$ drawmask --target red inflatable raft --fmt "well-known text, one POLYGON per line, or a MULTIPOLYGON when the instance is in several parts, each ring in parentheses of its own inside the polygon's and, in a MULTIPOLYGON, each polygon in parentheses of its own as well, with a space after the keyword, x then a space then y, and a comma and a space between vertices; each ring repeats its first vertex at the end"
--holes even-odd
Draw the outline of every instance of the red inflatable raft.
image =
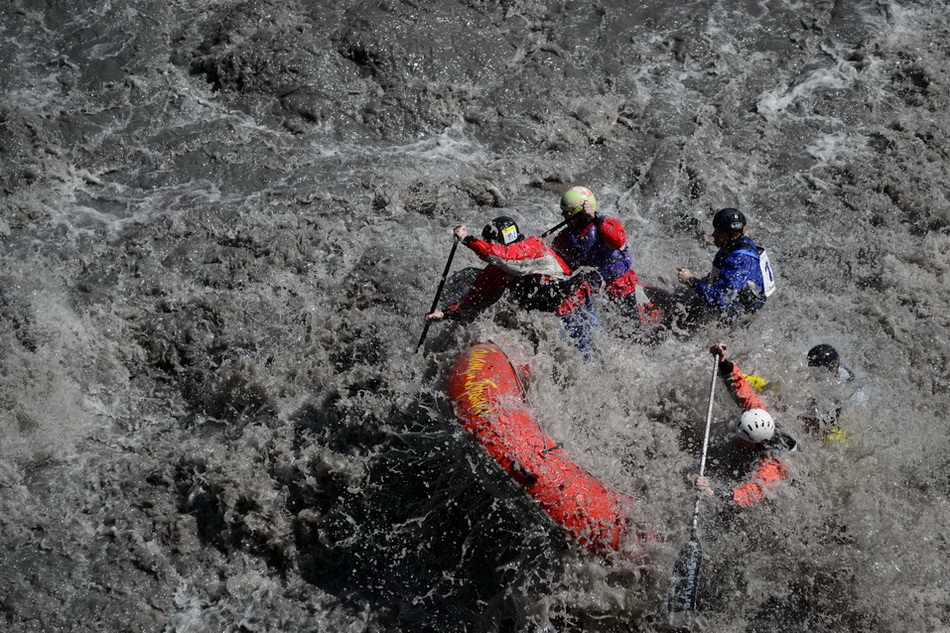
POLYGON ((579 542, 592 551, 623 550, 635 550, 637 537, 627 522, 635 504, 633 499, 612 491, 562 453, 555 442, 543 432, 528 409, 523 385, 509 359, 498 346, 489 341, 471 346, 457 357, 449 373, 447 391, 457 417, 467 432, 473 436, 505 471, 531 495, 554 521, 562 526, 579 542))

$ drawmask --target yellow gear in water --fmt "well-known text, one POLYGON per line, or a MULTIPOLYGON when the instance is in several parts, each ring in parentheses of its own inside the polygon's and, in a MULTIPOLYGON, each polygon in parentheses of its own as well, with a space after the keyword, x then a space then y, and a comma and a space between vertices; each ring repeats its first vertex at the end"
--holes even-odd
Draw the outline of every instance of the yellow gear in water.
POLYGON ((756 392, 761 393, 767 390, 773 390, 766 379, 750 374, 741 374, 746 381, 756 392))
POLYGON ((847 433, 839 426, 835 426, 825 435, 824 440, 831 443, 839 443, 845 445, 848 443, 847 433))

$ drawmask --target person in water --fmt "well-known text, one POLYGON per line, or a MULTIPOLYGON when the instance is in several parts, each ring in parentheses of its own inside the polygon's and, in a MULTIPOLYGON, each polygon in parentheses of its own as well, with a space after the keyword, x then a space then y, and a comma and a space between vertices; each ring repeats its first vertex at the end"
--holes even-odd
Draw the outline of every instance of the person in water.
POLYGON ((709 477, 699 476, 695 480, 696 489, 711 496, 716 495, 738 506, 748 507, 763 501, 770 489, 780 482, 788 479, 788 469, 785 463, 786 456, 797 449, 797 441, 789 434, 776 428, 773 418, 766 409, 764 403, 744 377, 737 364, 725 358, 726 345, 722 343, 715 343, 709 351, 718 358, 718 372, 735 400, 742 410, 736 425, 736 440, 730 447, 729 454, 723 455, 719 462, 727 472, 740 472, 743 476, 738 485, 713 490, 709 477))
MULTIPOLYGON (((833 397, 826 394, 824 398, 817 395, 808 398, 805 409, 798 417, 811 433, 829 443, 848 444, 848 434, 839 421, 844 408, 843 393, 839 392, 833 397)), ((816 368, 829 378, 834 387, 847 387, 856 382, 857 376, 853 370, 841 362, 838 351, 831 344, 821 343, 810 348, 806 355, 807 366, 816 368)), ((743 374, 744 378, 759 394, 778 391, 776 386, 764 378, 751 374, 743 374)), ((859 391, 844 389, 852 392, 850 400, 862 402, 865 396, 859 391)), ((820 381, 816 386, 820 388, 824 381, 820 381)))
POLYGON ((712 316, 729 319, 745 314, 753 313, 760 309, 775 289, 775 279, 766 251, 746 236, 747 222, 743 213, 733 208, 724 208, 714 215, 712 238, 719 250, 714 257, 712 269, 705 277, 699 278, 688 268, 683 267, 677 268, 677 281, 694 290, 698 305, 689 310, 694 317, 712 316))
POLYGON ((584 279, 571 276, 571 269, 565 261, 538 237, 523 235, 514 219, 500 215, 484 227, 480 239, 470 234, 465 225, 456 226, 453 232, 455 237, 488 264, 476 276, 469 289, 459 300, 444 311, 436 310, 424 316, 427 322, 446 320, 471 321, 479 312, 498 301, 506 292, 520 309, 552 312, 560 318, 567 333, 584 354, 585 360, 590 360, 593 347, 592 329, 597 318, 591 303, 591 289, 584 279))
POLYGON ((848 367, 841 363, 838 351, 834 347, 829 344, 822 343, 814 346, 808 351, 806 356, 808 366, 825 368, 834 375, 837 380, 844 382, 853 382, 856 378, 856 374, 848 367))
MULTIPOLYGON (((848 434, 841 422, 842 413, 844 406, 842 399, 837 397, 823 400, 816 397, 808 400, 807 411, 799 416, 809 431, 830 443, 848 444, 848 434)), ((848 385, 856 382, 857 376, 851 369, 842 363, 837 350, 829 344, 822 343, 814 346, 809 350, 806 357, 808 366, 819 368, 826 371, 834 382, 840 385, 848 385)), ((864 399, 864 394, 857 390, 852 389, 850 399, 859 402, 864 399)))
POLYGON ((620 220, 599 214, 597 200, 592 191, 583 186, 573 186, 562 194, 560 201, 561 213, 566 225, 553 240, 552 247, 564 260, 572 270, 587 269, 583 276, 595 294, 601 294, 620 305, 624 313, 632 315, 644 326, 655 323, 657 318, 656 312, 645 291, 639 284, 629 251, 626 230, 620 220))

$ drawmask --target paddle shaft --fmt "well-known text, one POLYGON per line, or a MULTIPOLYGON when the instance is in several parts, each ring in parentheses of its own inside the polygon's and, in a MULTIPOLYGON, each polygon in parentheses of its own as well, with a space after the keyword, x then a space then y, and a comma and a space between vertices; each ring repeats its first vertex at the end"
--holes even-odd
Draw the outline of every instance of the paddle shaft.
MULTIPOLYGON (((453 244, 438 287, 434 299, 430 308, 429 313, 433 312, 437 307, 458 245, 458 240, 454 240, 453 244)), ((421 335, 416 348, 417 353, 426 339, 430 325, 430 321, 426 321, 421 335)), ((569 220, 564 220, 542 233, 541 238, 546 237, 566 225, 569 220)))
POLYGON ((542 233, 541 236, 542 238, 546 237, 564 226, 568 223, 568 220, 564 220, 542 233))
MULTIPOLYGON (((671 612, 690 611, 696 609, 698 587, 702 556, 702 549, 698 539, 698 525, 700 505, 703 493, 698 493, 695 501, 689 539, 682 549, 674 566, 674 574, 678 577, 670 597, 669 606, 671 612)), ((700 463, 699 475, 704 476, 711 424, 719 357, 715 355, 709 393, 709 398, 700 463)))
MULTIPOLYGON (((704 476, 706 464, 713 409, 714 397, 718 366, 718 356, 714 356, 713 368, 712 373, 709 391, 709 396, 700 463, 699 476, 704 476)), ((691 538, 695 539, 698 523, 700 503, 702 495, 698 494, 694 508, 691 531, 691 538)))
MULTIPOLYGON (((435 311, 437 307, 446 282, 447 277, 451 267, 458 245, 458 240, 454 240, 439 284, 429 311, 427 314, 435 311)), ((430 326, 430 322, 426 321, 415 351, 418 352, 425 340, 430 326)))

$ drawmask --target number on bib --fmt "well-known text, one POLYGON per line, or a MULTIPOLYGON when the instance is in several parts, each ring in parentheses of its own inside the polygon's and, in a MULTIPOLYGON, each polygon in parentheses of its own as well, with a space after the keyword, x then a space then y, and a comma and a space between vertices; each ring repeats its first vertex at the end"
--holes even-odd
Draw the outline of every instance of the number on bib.
POLYGON ((771 264, 766 252, 762 251, 759 257, 759 264, 763 282, 763 292, 766 297, 772 296, 776 288, 775 280, 771 264))

